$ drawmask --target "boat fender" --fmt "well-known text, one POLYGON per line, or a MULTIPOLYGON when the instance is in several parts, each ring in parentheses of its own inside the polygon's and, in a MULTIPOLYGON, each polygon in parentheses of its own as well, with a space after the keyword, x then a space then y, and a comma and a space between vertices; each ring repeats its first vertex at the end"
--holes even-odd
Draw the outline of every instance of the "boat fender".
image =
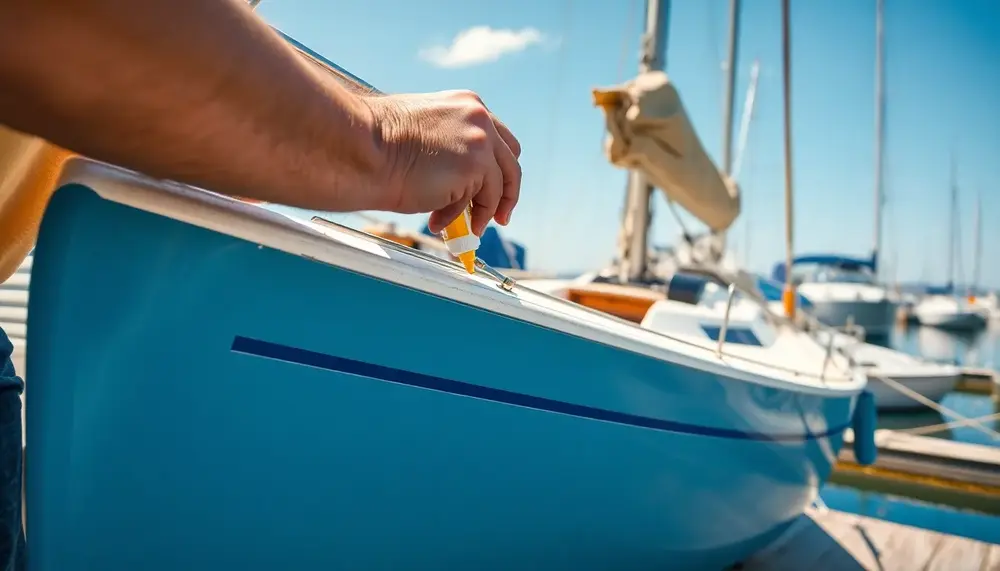
POLYGON ((853 441, 853 451, 858 465, 867 466, 874 464, 877 456, 877 449, 875 441, 875 433, 877 421, 877 413, 875 397, 870 391, 866 390, 861 392, 858 398, 853 417, 852 425, 854 434, 853 441))

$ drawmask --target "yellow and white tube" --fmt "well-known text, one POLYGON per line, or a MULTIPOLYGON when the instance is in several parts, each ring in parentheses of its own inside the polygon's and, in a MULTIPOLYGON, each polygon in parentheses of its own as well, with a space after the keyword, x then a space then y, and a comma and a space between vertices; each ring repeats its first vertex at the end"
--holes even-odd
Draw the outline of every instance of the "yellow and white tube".
POLYGON ((480 238, 472 232, 471 223, 471 207, 466 207, 458 217, 446 226, 442 233, 442 237, 449 252, 459 260, 470 275, 475 273, 476 250, 480 247, 480 238))

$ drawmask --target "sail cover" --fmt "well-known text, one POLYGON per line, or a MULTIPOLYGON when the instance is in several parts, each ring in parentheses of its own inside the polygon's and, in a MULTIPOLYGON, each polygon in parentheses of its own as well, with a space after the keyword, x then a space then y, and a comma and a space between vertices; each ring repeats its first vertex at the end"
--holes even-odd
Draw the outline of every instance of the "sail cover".
POLYGON ((741 212, 738 186, 718 171, 705 151, 687 116, 677 91, 663 71, 642 73, 636 78, 620 86, 594 90, 594 102, 604 110, 608 133, 605 150, 610 162, 619 167, 637 170, 646 176, 650 184, 661 189, 669 197, 716 232, 727 230, 741 212))

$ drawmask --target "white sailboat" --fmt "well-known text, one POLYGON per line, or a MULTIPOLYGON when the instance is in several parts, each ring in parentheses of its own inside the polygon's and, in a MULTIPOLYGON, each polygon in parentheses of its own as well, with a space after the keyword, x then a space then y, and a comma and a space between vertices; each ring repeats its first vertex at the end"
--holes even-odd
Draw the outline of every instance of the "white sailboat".
MULTIPOLYGON (((885 347, 861 341, 854 336, 824 331, 822 335, 845 353, 869 376, 869 390, 876 396, 876 404, 879 410, 908 410, 925 406, 887 381, 892 381, 934 402, 938 402, 954 388, 960 377, 960 370, 954 366, 937 364, 885 347)), ((883 123, 884 93, 882 88, 884 64, 883 1, 877 0, 876 7, 876 174, 876 195, 881 197, 881 164, 883 137, 881 132, 883 123)), ((800 291, 805 290, 808 284, 802 284, 800 291)), ((877 244, 880 231, 876 228, 877 244)))
POLYGON ((998 297, 996 291, 991 291, 984 295, 980 295, 979 288, 979 280, 981 267, 982 247, 981 204, 981 196, 977 193, 973 232, 974 240, 973 277, 970 295, 970 305, 982 311, 989 321, 1000 319, 1000 304, 998 304, 998 297))
POLYGON ((948 284, 944 293, 937 293, 924 296, 914 307, 913 312, 919 323, 924 326, 957 331, 976 331, 984 328, 988 320, 988 312, 982 307, 977 305, 970 299, 958 296, 954 291, 955 261, 957 247, 958 189, 956 180, 954 159, 951 164, 950 213, 950 234, 948 260, 948 284))
POLYGON ((813 254, 801 255, 777 264, 772 271, 772 280, 783 282, 790 277, 797 285, 797 290, 813 304, 809 312, 826 325, 844 330, 859 330, 864 338, 885 343, 894 327, 899 301, 895 294, 879 280, 880 254, 882 243, 882 224, 884 200, 883 173, 884 108, 883 77, 882 5, 880 0, 877 7, 876 88, 875 130, 874 237, 873 251, 870 258, 861 258, 836 254, 813 254))

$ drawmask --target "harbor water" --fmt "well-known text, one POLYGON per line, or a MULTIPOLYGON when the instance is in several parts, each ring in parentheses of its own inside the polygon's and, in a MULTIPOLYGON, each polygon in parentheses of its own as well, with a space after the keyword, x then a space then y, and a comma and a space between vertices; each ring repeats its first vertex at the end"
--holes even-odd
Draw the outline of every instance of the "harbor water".
MULTIPOLYGON (((1000 516, 977 512, 975 505, 967 505, 962 508, 947 507, 893 495, 869 492, 835 484, 829 484, 822 490, 821 497, 830 508, 993 543, 1000 543, 1000 516)), ((951 363, 969 367, 997 370, 997 359, 1000 354, 1000 324, 992 323, 990 327, 974 334, 955 334, 928 327, 911 326, 895 329, 888 344, 896 349, 933 361, 951 363)), ((943 406, 967 418, 978 418, 1000 412, 1000 403, 989 395, 956 392, 949 393, 941 402, 943 406)), ((927 408, 911 411, 879 414, 879 428, 902 430, 940 424, 955 420, 927 408)), ((1000 447, 1000 441, 972 427, 960 426, 925 435, 963 442, 1000 447)), ((982 421, 983 426, 1000 432, 1000 419, 982 421)))

